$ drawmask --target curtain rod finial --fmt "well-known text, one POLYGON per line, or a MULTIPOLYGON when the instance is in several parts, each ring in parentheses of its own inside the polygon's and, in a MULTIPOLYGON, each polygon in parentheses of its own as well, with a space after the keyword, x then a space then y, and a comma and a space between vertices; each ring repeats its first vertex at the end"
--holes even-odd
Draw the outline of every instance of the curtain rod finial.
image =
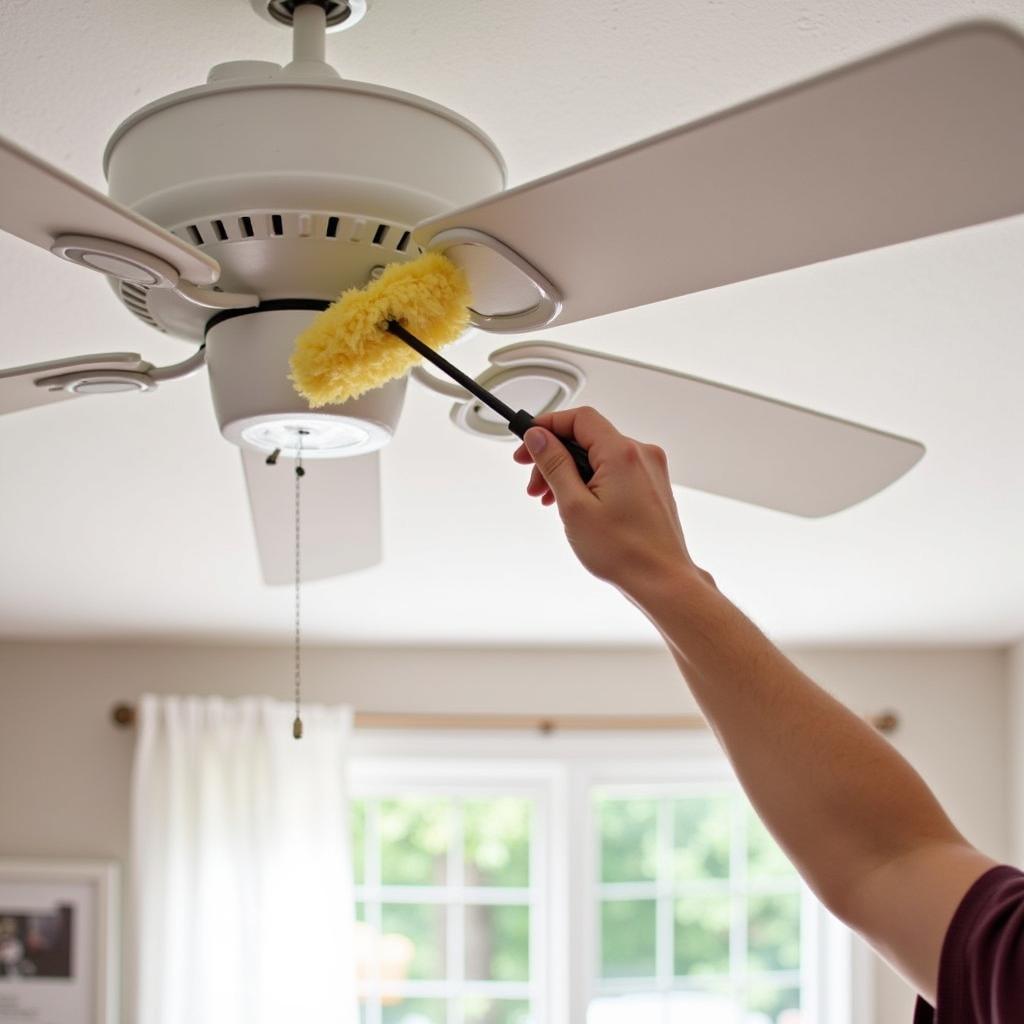
POLYGON ((111 718, 114 723, 121 727, 125 727, 134 726, 136 719, 136 710, 133 705, 126 703, 119 703, 114 706, 111 712, 111 718))

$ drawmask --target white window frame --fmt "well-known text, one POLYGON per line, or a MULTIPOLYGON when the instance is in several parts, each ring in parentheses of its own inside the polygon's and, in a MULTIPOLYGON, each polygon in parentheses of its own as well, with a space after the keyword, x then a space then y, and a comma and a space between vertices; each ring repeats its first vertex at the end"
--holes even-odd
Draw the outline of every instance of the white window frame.
MULTIPOLYGON (((699 732, 642 734, 620 733, 542 735, 468 732, 425 733, 369 731, 355 735, 350 785, 355 796, 393 793, 395 784, 415 779, 417 792, 432 788, 467 794, 509 792, 529 796, 537 801, 538 849, 531 851, 532 913, 539 914, 531 926, 531 982, 544 997, 536 1002, 539 1024, 584 1024, 597 970, 597 844, 590 797, 594 787, 622 789, 626 786, 677 788, 681 785, 736 785, 735 775, 711 734, 699 732)), ((872 1009, 871 968, 862 945, 822 907, 805 900, 801 924, 807 956, 802 958, 801 986, 805 996, 805 1019, 820 1024, 869 1024, 872 1009)))

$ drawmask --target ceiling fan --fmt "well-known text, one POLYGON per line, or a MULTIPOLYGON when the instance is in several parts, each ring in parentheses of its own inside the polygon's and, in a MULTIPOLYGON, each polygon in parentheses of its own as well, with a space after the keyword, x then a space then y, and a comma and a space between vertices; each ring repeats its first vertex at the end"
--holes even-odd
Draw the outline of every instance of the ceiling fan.
MULTIPOLYGON (((258 15, 294 29, 293 62, 236 61, 215 66, 205 84, 153 101, 118 126, 105 150, 109 198, 8 142, 0 139, 0 228, 107 277, 118 298, 143 324, 196 345, 179 364, 156 368, 135 353, 99 353, 0 371, 0 414, 104 392, 147 390, 207 367, 220 429, 242 452, 263 574, 270 584, 292 581, 291 484, 274 457, 317 459, 305 483, 306 578, 325 577, 372 565, 380 559, 378 452, 396 432, 407 380, 397 380, 345 404, 311 412, 286 379, 292 341, 339 293, 427 250, 443 251, 467 272, 473 296, 472 323, 482 331, 521 334, 1024 212, 1024 39, 1003 25, 977 22, 956 26, 506 192, 505 163, 493 142, 467 119, 420 97, 341 79, 324 60, 325 33, 348 28, 365 16, 367 0, 249 0, 258 15)), ((511 405, 539 413, 577 401, 592 403, 629 431, 666 447, 676 484, 812 517, 844 509, 894 482, 924 454, 915 441, 657 367, 551 342, 531 341, 498 348, 479 381, 511 405)), ((466 392, 417 368, 414 379, 454 399, 454 423, 482 437, 508 437, 506 428, 466 392)))

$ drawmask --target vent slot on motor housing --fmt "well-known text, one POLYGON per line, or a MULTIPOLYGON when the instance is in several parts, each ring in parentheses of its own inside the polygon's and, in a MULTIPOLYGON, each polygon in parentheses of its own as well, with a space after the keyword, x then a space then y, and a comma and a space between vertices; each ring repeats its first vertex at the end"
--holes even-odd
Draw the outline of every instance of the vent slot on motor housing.
POLYGON ((411 241, 411 229, 404 225, 368 220, 356 215, 334 212, 282 211, 278 212, 254 212, 225 214, 172 228, 172 233, 200 249, 211 243, 227 243, 278 238, 325 238, 347 243, 366 244, 401 253, 422 254, 422 248, 411 241))

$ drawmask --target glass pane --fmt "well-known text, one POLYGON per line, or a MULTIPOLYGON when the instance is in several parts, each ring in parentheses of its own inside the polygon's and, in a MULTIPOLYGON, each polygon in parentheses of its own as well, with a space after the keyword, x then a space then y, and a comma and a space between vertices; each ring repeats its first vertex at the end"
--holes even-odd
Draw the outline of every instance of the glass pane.
POLYGON ((385 980, 416 979, 439 979, 445 977, 445 908, 439 906, 395 903, 382 905, 382 922, 381 957, 385 980))
POLYGON ((629 799, 605 799, 598 803, 599 824, 601 835, 601 881, 606 882, 622 882, 652 880, 656 878, 656 844, 657 802, 653 800, 629 799))
POLYGON ((410 798, 398 800, 384 800, 379 803, 379 830, 381 846, 381 866, 382 882, 387 885, 419 885, 444 884, 446 880, 447 855, 451 826, 451 804, 449 800, 430 798, 410 798))
POLYGON ((529 842, 531 801, 520 798, 496 798, 489 800, 466 800, 463 806, 464 819, 466 884, 470 886, 527 886, 529 882, 529 842))
POLYGON ((750 983, 746 1002, 747 1012, 743 1018, 743 1024, 801 1024, 802 1020, 800 1008, 800 990, 794 987, 781 987, 768 980, 761 981, 755 980, 750 983))
POLYGON ((529 1003, 525 1000, 470 998, 463 1001, 463 1018, 466 1024, 529 1024, 531 1019, 529 1003))
POLYGON ((654 900, 627 900, 623 901, 605 901, 601 903, 601 976, 605 978, 640 977, 652 977, 656 974, 655 963, 656 932, 655 927, 656 913, 654 900))
POLYGON ((446 1024, 446 1005, 443 999, 385 997, 382 1012, 382 1024, 446 1024))
POLYGON ((729 877, 730 867, 731 809, 734 798, 729 793, 718 796, 674 800, 674 845, 673 856, 674 876, 677 881, 691 881, 710 878, 725 879, 729 877))
POLYGON ((474 980, 523 981, 529 980, 529 908, 525 906, 490 906, 473 905, 465 907, 466 978, 474 980))
POLYGON ((791 877, 795 876, 795 870, 751 807, 747 811, 748 857, 748 875, 751 880, 770 878, 791 877))
POLYGON ((748 969, 752 971, 765 970, 787 970, 799 968, 800 959, 800 893, 750 895, 748 907, 748 969))
POLYGON ((708 974, 729 974, 730 899, 726 896, 688 897, 676 901, 674 909, 674 972, 677 977, 708 974))
POLYGON ((366 801, 362 800, 353 801, 351 816, 351 851, 353 871, 353 877, 355 884, 362 884, 365 879, 365 835, 366 801))

